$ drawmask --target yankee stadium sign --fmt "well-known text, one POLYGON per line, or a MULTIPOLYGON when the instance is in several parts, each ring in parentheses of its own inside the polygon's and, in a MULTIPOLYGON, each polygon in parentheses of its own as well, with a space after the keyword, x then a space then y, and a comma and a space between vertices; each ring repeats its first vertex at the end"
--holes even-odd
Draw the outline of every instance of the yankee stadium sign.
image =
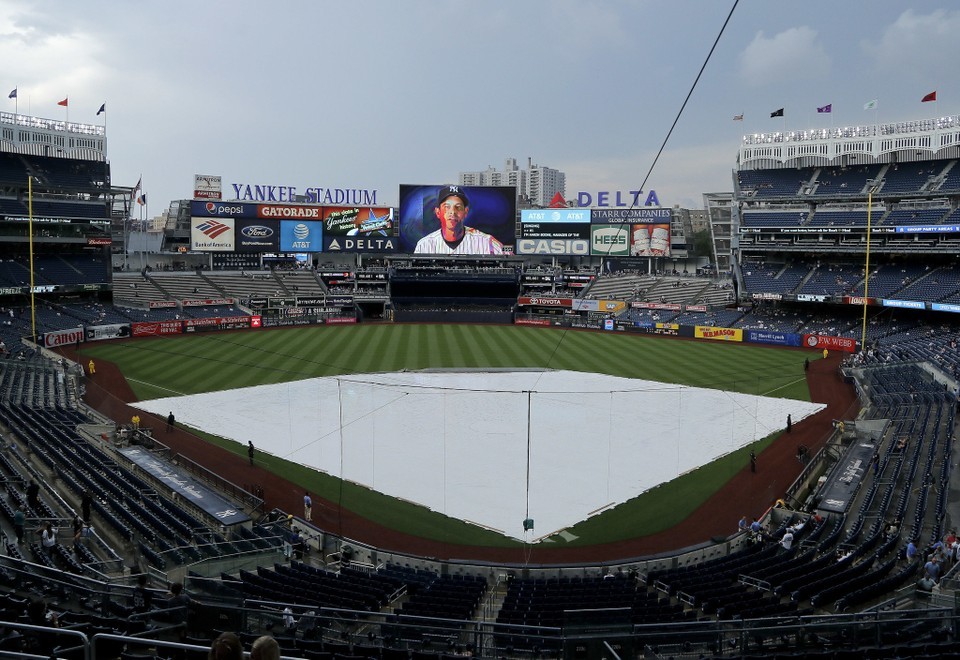
POLYGON ((268 184, 230 183, 236 200, 245 201, 268 202, 303 202, 317 204, 355 205, 370 206, 377 206, 377 191, 366 189, 309 187, 298 193, 297 187, 291 186, 268 184))

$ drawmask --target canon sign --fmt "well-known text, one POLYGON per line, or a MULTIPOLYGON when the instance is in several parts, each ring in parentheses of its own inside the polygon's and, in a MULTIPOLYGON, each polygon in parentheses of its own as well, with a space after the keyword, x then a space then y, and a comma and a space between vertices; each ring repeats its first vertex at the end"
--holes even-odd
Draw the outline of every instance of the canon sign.
POLYGON ((43 336, 43 343, 46 348, 52 348, 56 347, 76 344, 84 340, 84 329, 79 327, 75 328, 45 333, 43 336))

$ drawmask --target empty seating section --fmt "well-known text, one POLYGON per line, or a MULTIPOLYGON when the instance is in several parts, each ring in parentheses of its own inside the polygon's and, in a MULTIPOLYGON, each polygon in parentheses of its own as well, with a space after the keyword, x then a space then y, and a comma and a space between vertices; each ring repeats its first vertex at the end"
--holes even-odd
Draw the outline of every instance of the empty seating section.
POLYGON ((950 212, 949 208, 944 207, 942 208, 904 209, 896 209, 891 211, 883 218, 882 222, 877 224, 896 226, 917 225, 932 225, 941 224, 950 212))
POLYGON ((156 286, 168 294, 170 300, 196 299, 200 298, 207 299, 220 298, 224 295, 205 279, 192 272, 173 272, 169 273, 152 273, 148 276, 153 280, 156 286))
POLYGON ((797 293, 820 295, 840 295, 850 290, 862 277, 863 268, 861 264, 825 264, 815 268, 810 278, 798 289, 797 293))
POLYGON ((744 262, 741 266, 745 289, 750 292, 778 292, 783 293, 792 292, 809 272, 811 267, 805 264, 795 265, 790 264, 781 266, 776 264, 770 264, 762 262, 744 262))
MULTIPOLYGON (((108 263, 100 256, 77 255, 67 255, 49 256, 45 255, 34 257, 34 284, 74 285, 107 283, 110 279, 108 263)), ((28 286, 30 282, 29 261, 25 258, 0 262, 0 283, 11 286, 28 286)))
POLYGON ((927 184, 941 174, 944 168, 944 161, 926 161, 890 164, 883 173, 883 182, 880 192, 885 195, 904 194, 920 194, 927 184))
POLYGON ((809 175, 809 171, 790 169, 776 169, 774 170, 741 170, 737 172, 738 185, 741 196, 759 199, 769 198, 793 197, 798 195, 801 190, 807 183, 810 178, 804 178, 804 174, 809 175))
POLYGON ((809 213, 807 210, 791 210, 787 211, 745 211, 741 218, 744 227, 795 227, 805 225, 808 219, 809 213))
POLYGON ((926 273, 926 267, 921 264, 907 264, 901 265, 888 264, 877 267, 870 275, 868 282, 862 281, 852 288, 851 295, 863 296, 866 288, 869 297, 888 298, 897 298, 896 292, 917 280, 926 273))
POLYGON ((957 166, 958 161, 954 160, 950 161, 950 165, 941 184, 937 189, 940 192, 955 192, 960 191, 960 170, 957 166))
POLYGON ((828 167, 820 168, 816 174, 814 195, 818 197, 859 196, 863 195, 869 181, 876 179, 884 165, 869 165, 868 166, 840 167, 828 167))
MULTIPOLYGON (((811 227, 842 227, 847 226, 866 227, 868 219, 868 213, 866 209, 858 210, 835 210, 827 208, 818 208, 807 224, 811 227)), ((872 223, 877 223, 882 219, 883 213, 875 210, 870 219, 872 223)))
POLYGON ((898 292, 897 298, 908 300, 939 301, 950 301, 951 297, 956 297, 960 290, 960 270, 947 267, 941 267, 930 271, 925 271, 924 275, 898 292))

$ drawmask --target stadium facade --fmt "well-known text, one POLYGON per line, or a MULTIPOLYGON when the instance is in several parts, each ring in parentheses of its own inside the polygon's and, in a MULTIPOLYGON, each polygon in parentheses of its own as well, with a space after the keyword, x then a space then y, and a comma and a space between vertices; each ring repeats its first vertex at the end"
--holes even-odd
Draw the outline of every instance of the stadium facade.
POLYGON ((557 216, 517 215, 516 195, 498 186, 467 186, 458 194, 483 232, 516 249, 495 255, 413 254, 439 201, 437 185, 408 186, 398 209, 199 198, 178 205, 166 228, 177 252, 130 251, 131 211, 139 190, 112 185, 102 128, 3 114, 0 187, 4 320, 0 415, 9 439, 0 456, 9 499, 3 500, 6 555, 0 563, 8 626, 22 632, 3 652, 107 658, 131 648, 151 620, 152 647, 208 646, 214 631, 229 628, 248 636, 273 630, 288 656, 430 657, 468 652, 485 657, 599 657, 612 649, 619 655, 822 655, 879 653, 946 656, 956 632, 955 583, 948 573, 933 590, 913 588, 926 566, 901 554, 908 539, 934 554, 952 525, 952 445, 955 435, 960 297, 960 179, 957 118, 747 137, 741 146, 732 199, 711 195, 708 207, 720 271, 727 253, 733 283, 672 271, 670 209, 556 209, 557 216), (172 449, 180 433, 174 421, 147 434, 114 392, 97 387, 96 363, 81 352, 97 342, 288 325, 350 324, 375 320, 493 322, 782 345, 848 353, 841 376, 856 386, 861 412, 826 432, 820 452, 796 452, 796 479, 765 517, 763 534, 740 531, 665 555, 547 566, 473 561, 440 561, 355 541, 298 516, 301 507, 264 511, 264 494, 217 473, 226 463, 195 464, 172 449), (159 583, 184 579, 206 606, 185 615, 184 632, 155 610, 136 615, 131 567, 159 583), (52 521, 65 530, 74 514, 97 520, 92 530, 80 525, 72 552, 65 537, 51 549, 34 536, 13 544, 17 508, 32 522, 52 521), (42 634, 16 619, 27 614, 27 595, 57 600, 68 630, 42 634), (111 251, 137 266, 112 274, 111 251))

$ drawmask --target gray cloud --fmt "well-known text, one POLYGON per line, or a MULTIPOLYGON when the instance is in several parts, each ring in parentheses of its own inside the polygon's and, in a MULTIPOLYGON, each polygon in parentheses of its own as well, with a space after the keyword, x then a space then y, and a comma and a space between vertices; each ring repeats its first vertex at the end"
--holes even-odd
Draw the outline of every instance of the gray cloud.
POLYGON ((810 79, 828 75, 831 67, 830 58, 820 43, 817 31, 807 26, 802 26, 787 29, 768 38, 763 31, 759 31, 742 52, 740 58, 740 75, 747 84, 757 86, 778 82, 787 79, 810 79))

